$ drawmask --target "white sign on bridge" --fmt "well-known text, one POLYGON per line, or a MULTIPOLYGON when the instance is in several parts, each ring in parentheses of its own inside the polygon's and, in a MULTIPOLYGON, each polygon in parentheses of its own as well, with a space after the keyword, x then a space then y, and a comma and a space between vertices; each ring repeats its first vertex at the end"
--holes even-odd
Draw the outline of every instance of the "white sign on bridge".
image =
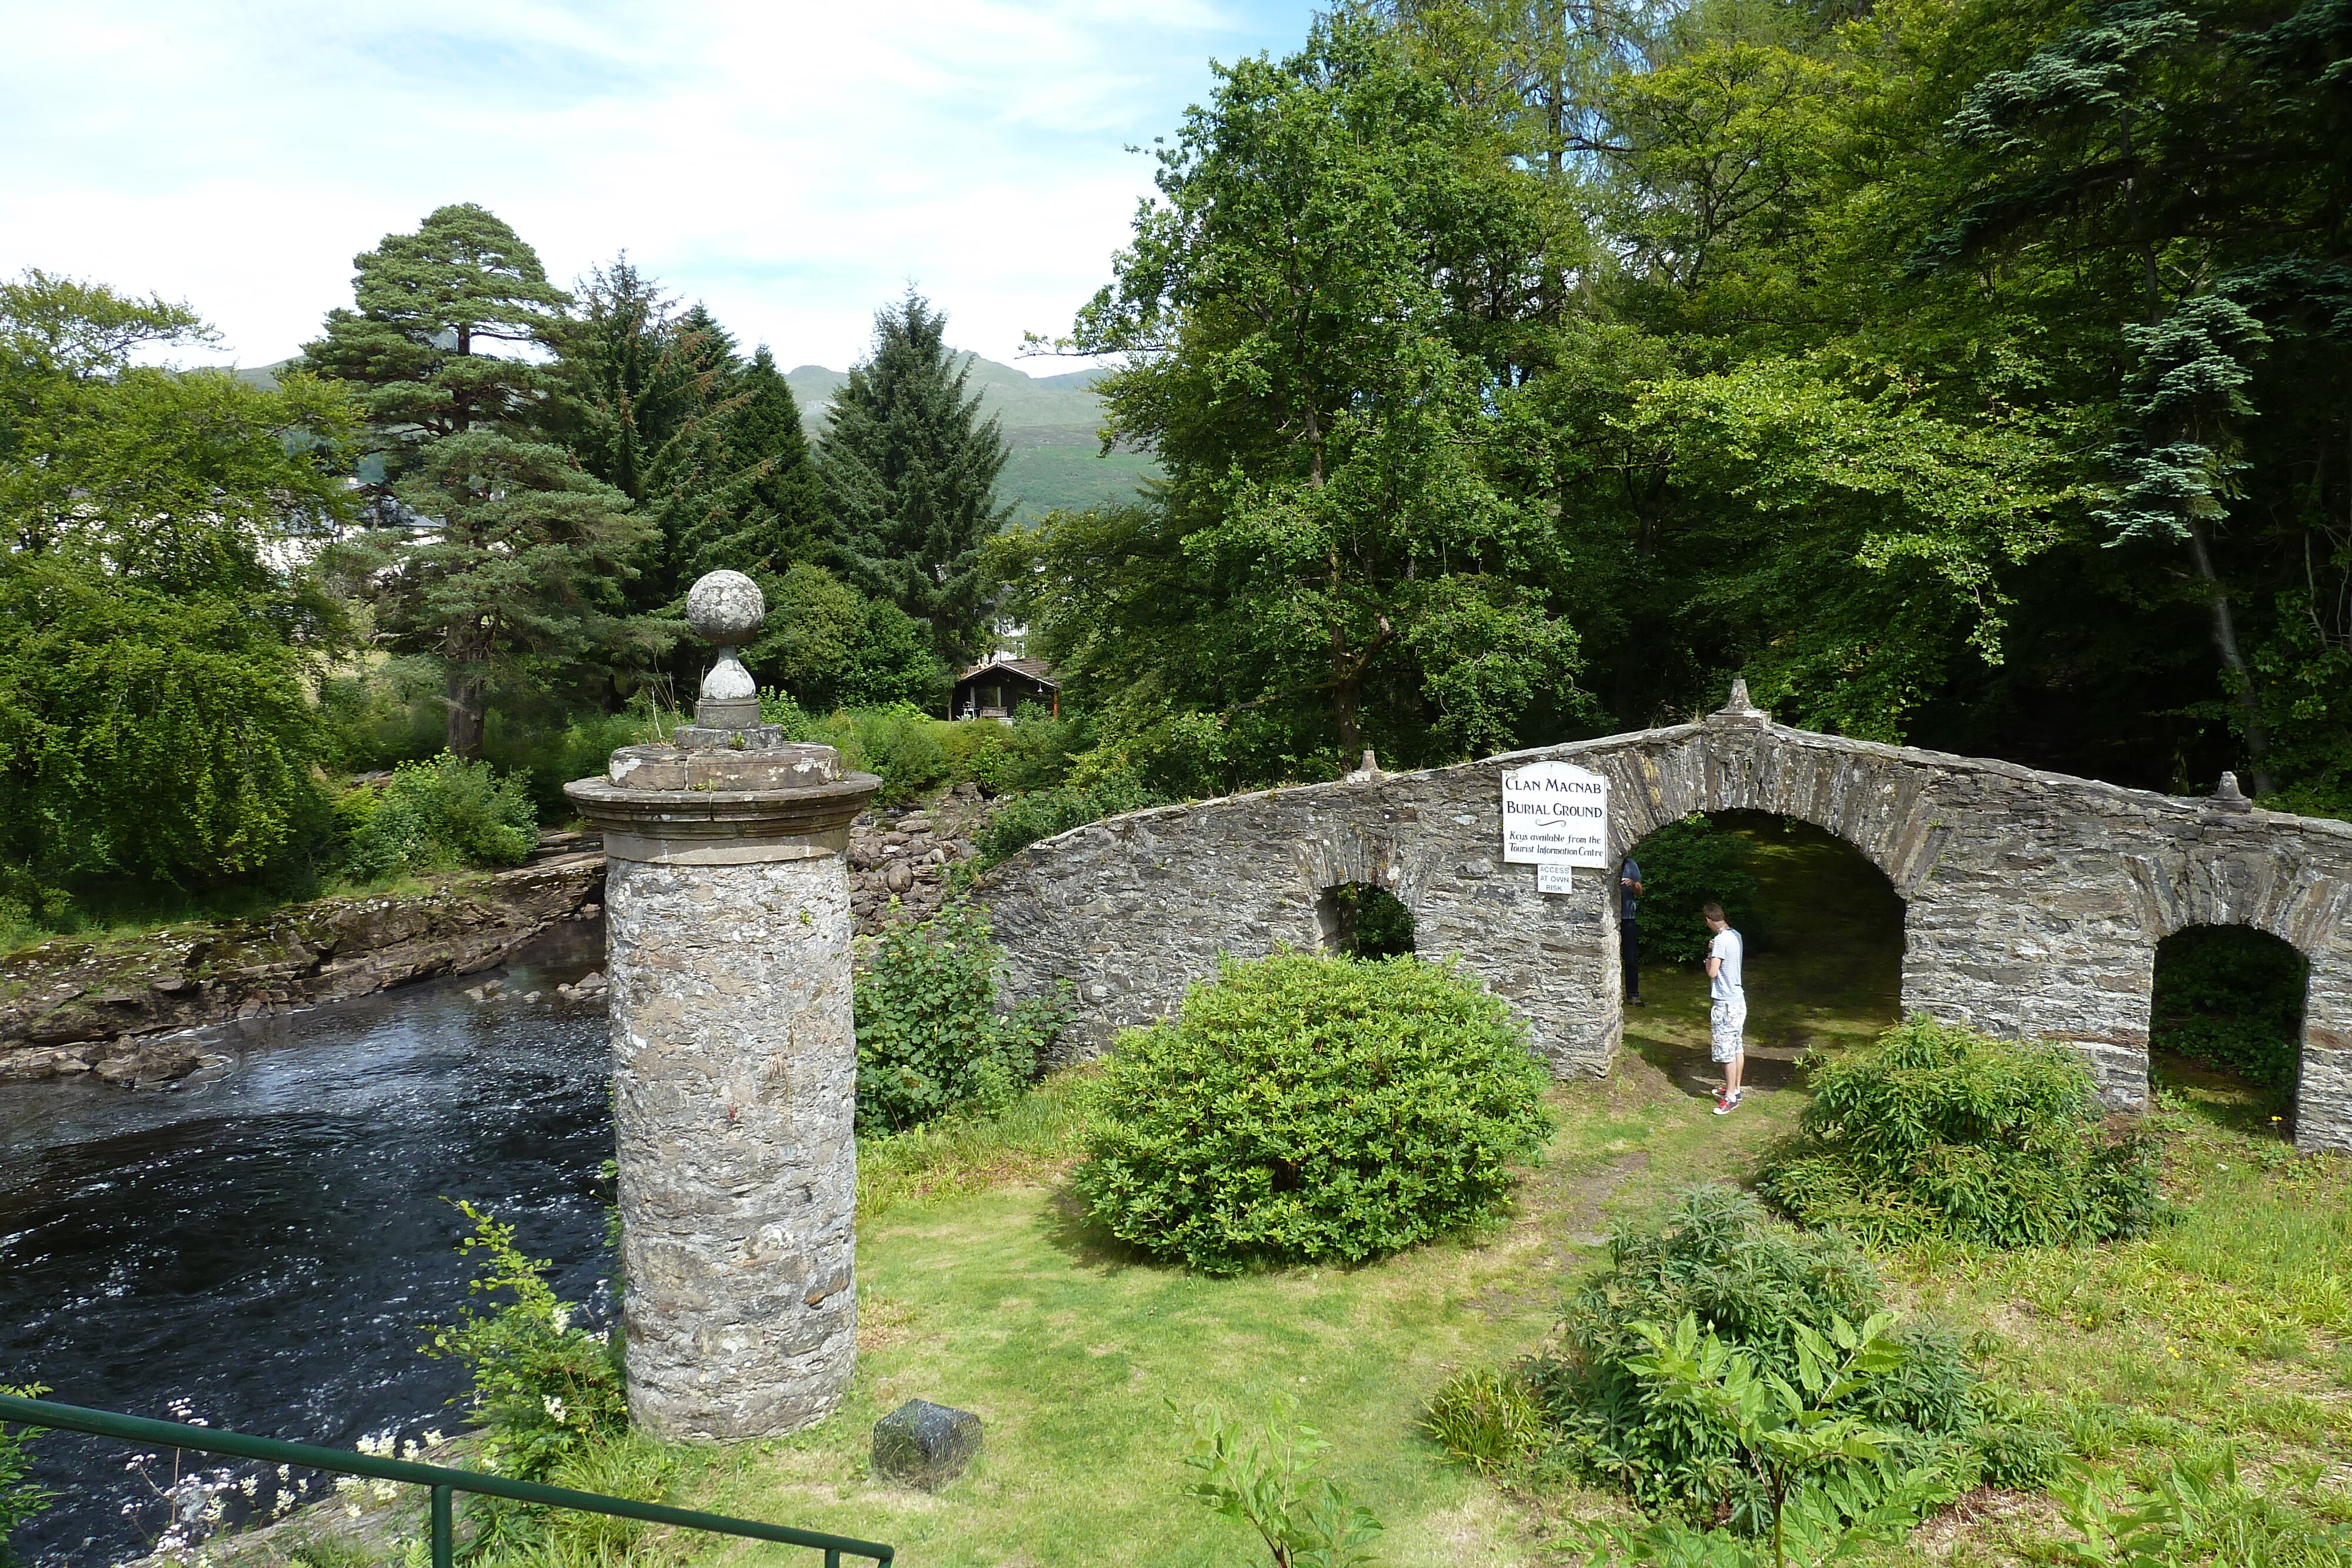
MULTIPOLYGON (((1564 762, 1544 762, 1502 772, 1503 860, 1507 863, 1533 863, 1541 868, 1587 867, 1606 869, 1612 863, 1607 852, 1608 780, 1602 776, 1564 762)), ((1542 891, 1567 891, 1546 886, 1543 870, 1538 873, 1542 891)))

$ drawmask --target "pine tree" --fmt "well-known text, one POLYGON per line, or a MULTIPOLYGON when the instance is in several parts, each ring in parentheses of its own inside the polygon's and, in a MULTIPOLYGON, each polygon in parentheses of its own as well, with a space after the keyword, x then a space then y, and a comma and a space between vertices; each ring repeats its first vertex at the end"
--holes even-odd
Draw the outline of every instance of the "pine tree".
POLYGON ((394 651, 421 654, 440 664, 446 679, 446 749, 462 758, 480 756, 488 696, 494 690, 556 678, 581 665, 641 665, 668 644, 668 628, 631 612, 626 588, 655 532, 621 493, 584 473, 564 448, 477 429, 434 443, 420 457, 417 475, 398 489, 403 503, 440 526, 423 539, 378 532, 360 548, 378 549, 377 617, 394 651))
POLYGON ((551 421, 588 473, 643 505, 657 453, 695 412, 700 402, 694 364, 680 350, 681 327, 657 281, 638 271, 624 255, 608 267, 594 269, 582 293, 579 317, 566 327, 552 377, 562 389, 563 408, 551 421))
POLYGON ((780 575, 796 564, 819 562, 827 549, 824 499, 795 397, 764 344, 728 383, 728 406, 717 422, 717 447, 725 471, 682 539, 680 577, 686 581, 718 568, 780 575))
POLYGON ((596 275, 597 302, 584 329, 566 320, 570 297, 550 285, 535 251, 491 213, 471 204, 438 208, 414 235, 393 235, 355 260, 354 308, 331 311, 322 339, 306 347, 306 367, 357 388, 400 507, 436 525, 431 532, 383 528, 339 553, 375 601, 377 622, 394 649, 433 659, 444 674, 447 749, 465 758, 479 756, 492 693, 567 678, 586 662, 606 666, 650 658, 668 641, 668 629, 637 613, 626 588, 651 561, 655 528, 633 508, 634 497, 583 469, 576 452, 535 438, 585 408, 600 462, 635 465, 643 376, 625 354, 637 329, 661 311, 650 284, 625 267, 596 275), (593 342, 603 357, 576 355, 569 379, 526 360, 485 352, 497 343, 570 348, 593 342), (602 393, 614 393, 627 419, 613 419, 602 393), (591 393, 583 402, 557 395, 568 386, 591 393))
POLYGON ((524 360, 489 354, 489 345, 551 344, 570 298, 549 283, 536 251, 487 209, 468 204, 436 208, 413 235, 387 235, 375 250, 355 256, 354 308, 331 310, 320 340, 306 345, 298 367, 355 387, 379 442, 395 459, 436 439, 480 427, 515 431, 531 424, 547 381, 541 369, 524 360))
POLYGON ((1002 527, 1012 508, 998 502, 994 485, 1010 454, 994 417, 981 418, 979 394, 965 394, 969 371, 944 344, 945 317, 911 290, 902 301, 877 313, 873 350, 837 393, 820 445, 820 469, 836 525, 842 565, 853 580, 929 625, 935 647, 951 663, 970 660, 978 652, 988 591, 978 552, 1002 527))

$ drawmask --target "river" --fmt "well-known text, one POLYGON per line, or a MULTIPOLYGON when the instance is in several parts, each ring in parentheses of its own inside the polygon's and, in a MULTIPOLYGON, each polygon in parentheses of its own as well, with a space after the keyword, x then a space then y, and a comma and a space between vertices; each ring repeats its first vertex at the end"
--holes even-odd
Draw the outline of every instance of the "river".
MULTIPOLYGON (((0 1085, 0 1384, 44 1383, 64 1402, 337 1447, 457 1424, 447 1402, 466 1385, 461 1368, 420 1355, 427 1324, 451 1319, 465 1301, 467 1268, 455 1249, 469 1225, 446 1199, 468 1199, 514 1225, 529 1254, 551 1260, 559 1294, 608 1311, 601 1168, 613 1152, 604 1003, 554 996, 602 959, 600 924, 561 926, 507 969, 509 1000, 478 1005, 461 993, 486 975, 425 983, 373 997, 207 1031, 207 1048, 229 1060, 174 1091, 134 1093, 83 1080, 0 1085)), ((13 1542, 31 1568, 100 1568, 145 1551, 171 1521, 173 1454, 129 1470, 124 1445, 54 1434, 36 1439, 37 1479, 63 1495, 13 1542)))

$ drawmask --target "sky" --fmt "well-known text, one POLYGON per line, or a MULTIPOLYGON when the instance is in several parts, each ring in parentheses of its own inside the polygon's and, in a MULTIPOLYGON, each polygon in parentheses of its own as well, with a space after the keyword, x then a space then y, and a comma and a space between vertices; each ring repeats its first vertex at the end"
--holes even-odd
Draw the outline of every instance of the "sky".
POLYGON ((0 276, 37 267, 189 302, 221 330, 218 351, 175 350, 175 363, 268 364, 295 352, 331 307, 351 303, 352 257, 446 203, 478 202, 509 223, 563 285, 623 251, 684 300, 701 299, 749 346, 765 341, 783 365, 847 366, 867 344, 874 310, 912 285, 949 313, 951 342, 1040 375, 1073 368, 1069 361, 1019 360, 1024 332, 1066 333, 1076 308, 1104 283, 1153 168, 1126 148, 1172 134, 1213 85, 1208 61, 1296 48, 1315 8, 1302 0, 806 0, 537 4, 525 0, 403 0, 400 5, 0 0, 0 276))

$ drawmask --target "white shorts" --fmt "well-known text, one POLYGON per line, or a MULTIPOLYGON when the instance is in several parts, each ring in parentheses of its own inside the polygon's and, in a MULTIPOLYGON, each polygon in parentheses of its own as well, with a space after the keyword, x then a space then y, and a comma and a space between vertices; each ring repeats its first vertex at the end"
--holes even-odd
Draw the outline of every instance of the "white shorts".
POLYGON ((1744 1052, 1742 1035, 1748 1009, 1745 995, 1741 993, 1731 998, 1713 999, 1710 1009, 1711 1057, 1716 1063, 1727 1063, 1740 1058, 1744 1052))

